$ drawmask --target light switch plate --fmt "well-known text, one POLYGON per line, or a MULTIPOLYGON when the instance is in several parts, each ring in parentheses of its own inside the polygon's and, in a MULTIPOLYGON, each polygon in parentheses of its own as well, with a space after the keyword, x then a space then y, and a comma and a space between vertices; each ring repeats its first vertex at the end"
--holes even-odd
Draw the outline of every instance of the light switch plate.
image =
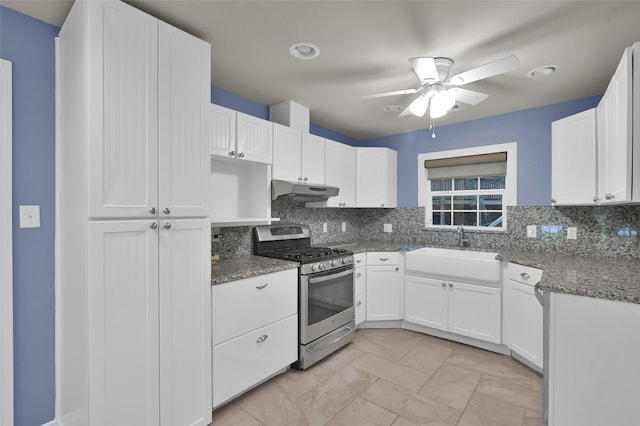
POLYGON ((530 238, 536 238, 537 236, 537 229, 536 225, 527 225, 526 231, 527 233, 527 237, 530 238))
POLYGON ((20 228, 40 228, 40 205, 19 205, 19 212, 20 228))
POLYGON ((344 222, 343 221, 341 226, 342 232, 346 232, 346 223, 344 222))
POLYGON ((567 239, 577 239, 577 227, 567 227, 567 239))
POLYGON ((326 233, 328 230, 327 223, 323 223, 323 233, 326 233))
POLYGON ((387 223, 383 224, 383 231, 387 233, 393 232, 392 231, 392 224, 385 224, 387 223))

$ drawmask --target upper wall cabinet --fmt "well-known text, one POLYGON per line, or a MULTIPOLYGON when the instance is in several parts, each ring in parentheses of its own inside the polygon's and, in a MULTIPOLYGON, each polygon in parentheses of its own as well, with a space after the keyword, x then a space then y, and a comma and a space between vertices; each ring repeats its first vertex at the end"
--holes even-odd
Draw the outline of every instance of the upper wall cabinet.
POLYGON ((357 170, 356 207, 386 207, 388 208, 397 206, 397 155, 396 151, 386 148, 356 148, 357 166, 357 170))
POLYGON ((326 167, 326 185, 335 186, 339 188, 339 195, 334 197, 330 197, 326 204, 327 207, 356 207, 356 148, 330 140, 326 140, 326 167))
POLYGON ((626 49, 611 81, 597 108, 598 148, 598 199, 600 203, 620 203, 640 201, 640 188, 638 184, 640 180, 637 175, 640 171, 640 135, 634 135, 632 129, 635 114, 635 122, 640 121, 640 117, 637 117, 640 106, 640 85, 637 84, 640 72, 636 66, 634 70, 633 62, 640 53, 640 43, 626 49), (636 81, 634 86, 634 72, 636 81))
POLYGON ((67 109, 75 121, 85 119, 86 127, 73 126, 74 136, 87 143, 89 216, 93 218, 114 217, 142 217, 165 216, 206 216, 204 194, 209 161, 202 161, 208 150, 208 99, 210 95, 210 45, 152 17, 118 2, 96 2, 95 7, 78 8, 74 13, 85 13, 88 30, 84 36, 67 38, 65 47, 71 52, 65 60, 84 64, 85 74, 81 77, 67 73, 61 79, 76 79, 60 82, 65 87, 75 87, 77 91, 85 91, 86 102, 78 103, 75 110, 67 109))
POLYGON ((210 114, 210 122, 211 130, 210 149, 211 155, 228 158, 271 164, 272 160, 272 122, 216 105, 211 103, 210 114))
POLYGON ((596 110, 593 108, 589 110, 552 122, 552 205, 592 205, 597 203, 596 174, 596 110))
POLYGON ((325 139, 308 133, 304 133, 297 129, 274 123, 273 136, 273 179, 277 179, 314 184, 325 184, 325 139))

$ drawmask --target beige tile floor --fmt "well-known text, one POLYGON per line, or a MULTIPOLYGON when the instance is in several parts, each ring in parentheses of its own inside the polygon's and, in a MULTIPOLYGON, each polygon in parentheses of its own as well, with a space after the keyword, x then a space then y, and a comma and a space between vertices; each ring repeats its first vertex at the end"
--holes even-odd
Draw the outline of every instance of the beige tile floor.
POLYGON ((305 371, 289 370, 213 412, 213 425, 230 426, 343 425, 347 426, 372 425, 409 426, 413 425, 502 426, 546 426, 542 418, 542 379, 539 375, 511 358, 472 347, 401 329, 363 329, 357 331, 355 341, 341 350, 305 371))

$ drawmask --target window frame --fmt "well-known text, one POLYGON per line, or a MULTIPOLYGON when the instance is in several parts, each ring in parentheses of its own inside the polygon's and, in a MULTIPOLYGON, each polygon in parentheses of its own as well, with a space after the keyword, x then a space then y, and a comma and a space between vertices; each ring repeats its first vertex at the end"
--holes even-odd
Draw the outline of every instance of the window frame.
POLYGON ((428 170, 424 166, 426 160, 437 159, 503 152, 507 152, 507 162, 505 178, 505 188, 500 190, 492 191, 492 193, 501 193, 503 197, 503 227, 464 226, 468 229, 489 232, 506 232, 508 226, 507 207, 517 205, 517 142, 509 142, 509 143, 490 145, 468 148, 418 154, 418 205, 425 208, 425 228, 447 230, 456 229, 458 225, 432 225, 432 196, 441 194, 462 195, 466 193, 477 195, 483 195, 487 190, 459 191, 444 191, 431 192, 429 184, 428 170))

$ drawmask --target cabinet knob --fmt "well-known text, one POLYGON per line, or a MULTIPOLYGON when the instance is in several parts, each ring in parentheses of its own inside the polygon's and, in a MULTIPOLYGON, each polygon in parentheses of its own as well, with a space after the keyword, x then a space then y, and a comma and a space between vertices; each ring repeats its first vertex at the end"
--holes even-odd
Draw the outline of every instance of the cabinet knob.
POLYGON ((245 153, 243 152, 239 153, 238 156, 239 158, 243 158, 245 157, 245 153))
POLYGON ((615 195, 611 194, 612 193, 608 193, 604 195, 606 200, 610 200, 615 198, 615 195))
POLYGON ((558 201, 554 198, 552 198, 551 201, 552 203, 556 203, 558 201))
POLYGON ((357 273, 356 276, 356 278, 361 278, 362 274, 361 273, 357 273))
POLYGON ((233 157, 237 154, 236 153, 235 151, 231 151, 227 154, 231 157, 233 157))
POLYGON ((265 334, 265 335, 260 336, 256 341, 256 343, 262 343, 268 339, 268 335, 265 334))
POLYGON ((446 287, 446 282, 442 282, 442 287, 446 287))
POLYGON ((357 303, 356 301, 356 306, 361 306, 362 305, 362 301, 358 301, 357 303))
POLYGON ((149 211, 151 213, 149 214, 155 215, 157 214, 157 210, 156 207, 151 207, 149 211))
POLYGON ((381 207, 384 207, 386 205, 383 203, 381 203, 381 207))
POLYGON ((357 263, 361 263, 362 260, 361 259, 357 259, 356 262, 357 263))
POLYGON ((169 214, 171 213, 169 208, 164 208, 163 211, 163 213, 168 215, 169 214))
POLYGON ((158 228, 158 224, 155 222, 153 222, 150 226, 150 228, 154 230, 158 228))
POLYGON ((453 284, 451 283, 448 284, 450 288, 453 288, 453 284))
POLYGON ((399 271, 399 267, 397 267, 396 266, 395 271, 399 271))
POLYGON ((261 290, 267 287, 268 285, 268 283, 264 283, 266 284, 256 286, 256 289, 261 290))
POLYGON ((299 176, 297 179, 299 182, 302 181, 302 176, 299 176))
POLYGON ((596 196, 593 197, 593 202, 598 202, 599 198, 596 196))
POLYGON ((172 225, 168 222, 167 222, 163 225, 164 229, 171 229, 172 225))

